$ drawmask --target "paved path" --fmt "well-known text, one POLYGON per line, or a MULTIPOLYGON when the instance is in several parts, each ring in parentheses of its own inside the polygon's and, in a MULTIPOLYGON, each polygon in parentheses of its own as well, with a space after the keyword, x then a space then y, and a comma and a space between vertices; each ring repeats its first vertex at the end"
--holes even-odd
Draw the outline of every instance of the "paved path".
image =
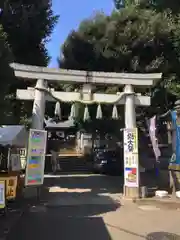
POLYGON ((83 240, 117 240, 124 239, 128 240, 155 239, 162 240, 175 239, 180 240, 180 211, 167 208, 163 208, 154 206, 143 203, 141 204, 135 204, 121 200, 121 195, 120 178, 116 177, 109 177, 89 175, 77 175, 75 176, 64 176, 53 178, 49 177, 46 183, 50 192, 43 193, 43 197, 46 201, 45 205, 31 207, 27 213, 25 213, 11 231, 7 240, 37 240, 41 239, 46 240, 70 240, 74 239, 83 240))

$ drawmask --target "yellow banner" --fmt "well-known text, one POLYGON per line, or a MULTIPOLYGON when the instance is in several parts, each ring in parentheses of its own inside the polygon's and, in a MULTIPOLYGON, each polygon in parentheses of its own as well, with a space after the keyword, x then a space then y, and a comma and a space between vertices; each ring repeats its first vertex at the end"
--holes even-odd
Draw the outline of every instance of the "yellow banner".
POLYGON ((39 165, 41 164, 29 164, 28 168, 31 169, 35 169, 41 166, 39 165))
POLYGON ((5 208, 6 204, 5 195, 5 181, 2 181, 1 179, 0 184, 0 209, 1 209, 5 208))
POLYGON ((11 176, 7 177, 0 177, 0 181, 6 181, 6 198, 7 200, 14 199, 16 197, 17 181, 17 176, 11 176))

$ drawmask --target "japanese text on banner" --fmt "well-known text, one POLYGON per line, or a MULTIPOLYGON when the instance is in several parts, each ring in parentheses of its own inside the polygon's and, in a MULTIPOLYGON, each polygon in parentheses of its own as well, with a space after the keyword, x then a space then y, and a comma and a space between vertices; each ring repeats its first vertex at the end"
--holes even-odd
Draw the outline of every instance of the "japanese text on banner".
POLYGON ((137 128, 133 128, 135 129, 124 129, 124 182, 125 186, 130 187, 138 187, 139 185, 139 179, 138 160, 138 135, 137 128))
POLYGON ((128 167, 133 168, 131 167, 136 168, 137 168, 138 162, 138 155, 136 152, 135 154, 131 153, 126 153, 125 156, 125 164, 124 162, 125 166, 126 167, 128 167))
POLYGON ((133 128, 135 129, 124 129, 124 152, 133 153, 138 153, 138 143, 137 128, 133 128))

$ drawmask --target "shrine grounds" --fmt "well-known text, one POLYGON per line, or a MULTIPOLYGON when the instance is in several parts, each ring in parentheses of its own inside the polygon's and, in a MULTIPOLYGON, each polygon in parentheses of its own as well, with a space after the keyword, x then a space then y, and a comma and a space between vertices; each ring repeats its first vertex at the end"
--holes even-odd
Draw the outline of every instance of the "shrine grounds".
POLYGON ((143 239, 180 239, 180 230, 179 226, 180 218, 180 201, 173 199, 160 200, 155 198, 150 198, 145 200, 135 201, 131 201, 123 199, 122 192, 122 181, 121 177, 108 176, 88 174, 66 174, 62 175, 45 175, 45 183, 41 193, 40 199, 36 199, 35 195, 35 189, 32 189, 23 201, 23 204, 18 206, 14 212, 10 212, 6 219, 0 218, 5 225, 1 224, 1 232, 0 239, 17 240, 41 239, 45 240, 52 239, 54 240, 59 239, 65 240, 72 239, 88 240, 93 239, 101 240, 111 239, 115 240, 124 239, 130 240, 143 239))

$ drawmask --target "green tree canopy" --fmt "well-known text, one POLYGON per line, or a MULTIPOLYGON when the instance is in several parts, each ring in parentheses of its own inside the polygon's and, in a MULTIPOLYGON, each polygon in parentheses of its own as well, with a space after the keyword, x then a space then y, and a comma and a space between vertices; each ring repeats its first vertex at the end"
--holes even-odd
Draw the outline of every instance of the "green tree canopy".
POLYGON ((37 65, 43 66, 47 66, 49 58, 45 44, 46 44, 50 37, 54 27, 58 19, 58 16, 54 16, 52 9, 52 0, 14 0, 3 0, 3 3, 1 7, 0 22, 3 26, 4 30, 7 34, 8 41, 12 49, 14 56, 14 60, 19 63, 37 65))
MULTIPOLYGON (((2 0, 0 3, 0 23, 3 27, 4 31, 7 35, 7 40, 11 49, 13 56, 14 61, 22 64, 26 64, 42 66, 47 66, 50 58, 47 51, 46 46, 47 41, 49 40, 54 27, 59 17, 53 14, 52 7, 52 0, 2 0)), ((26 116, 31 116, 32 109, 32 105, 26 102, 20 101, 22 102, 13 101, 11 102, 13 110, 12 115, 15 117, 14 120, 17 124, 22 116, 23 120, 26 116)), ((10 87, 9 95, 11 99, 15 98, 17 88, 21 88, 25 89, 27 86, 31 86, 29 82, 19 81, 16 79, 10 87)))
POLYGON ((7 41, 7 35, 3 30, 3 28, 1 24, 0 26, 0 80, 1 88, 3 88, 7 86, 9 82, 3 81, 3 78, 6 76, 10 76, 9 72, 10 70, 9 64, 12 60, 13 59, 12 56, 11 51, 9 47, 9 45, 7 41))
POLYGON ((123 0, 113 0, 115 8, 118 10, 125 6, 125 1, 123 0))
MULTIPOLYGON (((163 92, 163 100, 167 95, 165 89, 174 94, 179 94, 179 88, 176 87, 179 81, 180 71, 180 54, 180 31, 179 16, 175 18, 168 12, 157 12, 151 9, 144 9, 134 6, 130 6, 130 7, 113 12, 110 16, 99 14, 93 18, 83 21, 80 25, 77 31, 72 31, 69 35, 62 47, 62 56, 59 61, 61 68, 85 70, 90 71, 120 72, 139 73, 150 73, 163 72, 163 80, 156 90, 154 96, 157 95, 161 98, 163 92)), ((165 102, 163 107, 166 107, 165 102)), ((115 87, 113 90, 117 90, 115 87)))
POLYGON ((169 10, 173 12, 174 13, 179 13, 180 11, 180 1, 176 0, 171 0, 173 1, 167 0, 113 0, 114 4, 116 9, 121 9, 123 5, 124 6, 127 7, 131 5, 139 5, 141 7, 146 8, 150 8, 155 9, 159 11, 169 10))
POLYGON ((4 123, 4 122, 8 114, 10 113, 6 110, 10 107, 7 97, 9 93, 10 87, 14 82, 14 77, 13 72, 9 65, 13 60, 12 54, 7 41, 7 36, 3 29, 2 25, 0 25, 0 113, 1 115, 0 124, 4 123))
MULTIPOLYGON (((152 0, 154 1, 150 0, 137 0, 137 2, 140 6, 145 7, 151 7, 159 11, 169 10, 173 12, 174 13, 179 13, 180 11, 180 1, 176 0, 171 1, 167 0, 152 0)), ((126 0, 128 1, 130 0, 126 0)))

